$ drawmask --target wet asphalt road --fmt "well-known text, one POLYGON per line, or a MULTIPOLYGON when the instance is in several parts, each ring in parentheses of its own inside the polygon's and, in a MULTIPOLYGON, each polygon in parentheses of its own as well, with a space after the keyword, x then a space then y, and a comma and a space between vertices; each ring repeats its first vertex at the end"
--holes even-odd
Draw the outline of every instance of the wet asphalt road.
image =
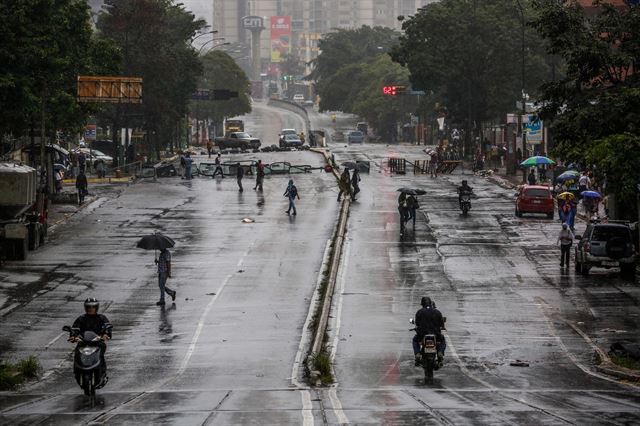
MULTIPOLYGON (((560 270, 558 249, 555 245, 559 223, 540 217, 515 218, 512 191, 465 173, 476 194, 469 217, 460 216, 455 189, 463 177, 460 172, 435 179, 422 175, 391 176, 383 159, 393 156, 419 160, 421 148, 408 146, 358 145, 332 144, 338 162, 349 160, 372 160, 372 172, 362 177, 360 198, 352 204, 329 341, 338 382, 327 401, 334 421, 357 423, 432 424, 640 424, 640 390, 598 374, 593 368, 593 342, 606 349, 616 339, 638 342, 638 284, 622 280, 615 271, 599 270, 588 277, 576 276, 572 268, 560 270), (432 297, 447 319, 447 347, 445 367, 436 373, 434 382, 425 386, 422 369, 414 367, 408 319, 413 316, 425 294, 432 297), (416 227, 400 238, 396 189, 404 185, 425 189, 428 195, 420 197, 421 208, 416 227), (588 343, 567 325, 572 323, 592 338, 588 343), (527 361, 530 367, 509 366, 513 360, 527 361)), ((326 117, 317 117, 318 125, 326 125, 326 117)), ((584 224, 578 224, 578 233, 584 231, 584 224)))
MULTIPOLYGON (((297 217, 285 215, 287 176, 271 176, 266 179, 264 194, 255 193, 250 175, 244 180, 245 191, 240 195, 234 178, 219 179, 199 178, 189 181, 173 178, 138 183, 125 189, 116 199, 101 199, 57 229, 50 243, 30 256, 29 261, 8 264, 0 272, 3 316, 0 331, 2 357, 13 359, 36 353, 45 370, 45 379, 16 393, 0 392, 0 424, 82 424, 90 422, 108 424, 188 424, 297 423, 301 418, 303 398, 291 380, 302 331, 328 239, 332 232, 337 210, 334 200, 334 177, 317 171, 310 174, 292 176, 300 191, 297 217), (92 295, 102 301, 101 310, 114 324, 114 337, 107 352, 110 381, 99 393, 94 407, 82 394, 71 374, 71 348, 60 329, 82 312, 82 300, 92 295), (177 301, 162 308, 155 306, 159 294, 152 253, 134 248, 139 237, 157 230, 175 238, 177 244, 173 254, 173 276, 167 284, 178 291, 177 301), (253 218, 255 223, 243 224, 242 218, 253 218)), ((248 129, 263 137, 276 139, 280 127, 299 127, 299 117, 259 106, 248 118, 248 129)), ((322 156, 308 151, 279 154, 241 155, 233 158, 261 158, 267 162, 287 160, 294 164, 323 165, 322 156)))
MULTIPOLYGON (((638 284, 622 281, 614 271, 594 271, 590 277, 576 276, 572 269, 560 271, 555 240, 558 224, 539 217, 514 218, 512 193, 482 178, 467 177, 477 193, 469 218, 460 217, 454 189, 462 177, 391 176, 383 165, 386 157, 422 158, 417 147, 332 144, 337 160, 372 160, 372 173, 362 176, 362 195, 352 206, 328 339, 338 383, 329 389, 310 390, 296 380, 296 357, 323 253, 337 214, 336 185, 329 174, 294 175, 301 192, 300 215, 290 220, 284 213, 286 176, 266 179, 264 199, 254 192, 248 176, 243 195, 238 194, 234 179, 185 181, 170 179, 134 184, 112 200, 106 196, 56 230, 52 243, 35 253, 28 262, 10 264, 0 272, 0 346, 3 356, 16 357, 37 353, 45 368, 46 379, 17 393, 0 392, 0 424, 341 424, 632 424, 640 422, 640 392, 594 372, 591 346, 566 324, 576 324, 603 348, 616 336, 637 340, 638 284), (96 294, 116 328, 107 354, 111 380, 92 407, 69 375, 71 348, 59 331, 62 325, 72 321, 86 296, 96 294), (424 294, 432 296, 448 319, 446 364, 432 384, 424 385, 421 370, 413 367, 408 319, 413 316, 424 294), (179 292, 177 303, 161 309, 153 305, 158 295, 151 253, 133 249, 138 236, 156 229, 176 237, 173 283, 179 292), (395 189, 404 185, 425 188, 416 229, 400 239, 395 189), (510 367, 515 358, 529 362, 531 367, 510 367), (240 223, 245 216, 257 220, 252 224, 240 223)), ((279 127, 302 127, 299 117, 258 104, 247 120, 247 130, 262 138, 264 144, 276 143, 279 127)), ((283 161, 320 164, 316 153, 260 154, 264 162, 283 161)), ((312 128, 332 129, 327 115, 312 113, 312 128)), ((339 114, 337 127, 350 127, 355 119, 339 114)))

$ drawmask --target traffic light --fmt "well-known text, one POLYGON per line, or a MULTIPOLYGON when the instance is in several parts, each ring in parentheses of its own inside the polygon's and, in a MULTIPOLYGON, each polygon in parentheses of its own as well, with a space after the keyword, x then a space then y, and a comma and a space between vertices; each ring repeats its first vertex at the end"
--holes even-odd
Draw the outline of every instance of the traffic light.
POLYGON ((237 98, 238 96, 238 92, 236 91, 232 91, 225 89, 214 89, 213 92, 212 96, 212 100, 228 100, 232 98, 237 98))
POLYGON ((395 96, 405 94, 406 92, 406 86, 394 85, 392 86, 383 86, 382 91, 383 95, 391 96, 395 96))

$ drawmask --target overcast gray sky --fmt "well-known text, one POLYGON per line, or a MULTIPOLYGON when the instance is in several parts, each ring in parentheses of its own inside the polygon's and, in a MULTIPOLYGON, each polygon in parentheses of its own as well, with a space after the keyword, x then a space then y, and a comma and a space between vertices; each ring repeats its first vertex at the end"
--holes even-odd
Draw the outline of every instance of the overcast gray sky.
POLYGON ((180 0, 176 3, 184 2, 185 7, 193 12, 196 18, 201 18, 206 19, 207 23, 211 24, 212 11, 213 5, 213 0, 180 0))

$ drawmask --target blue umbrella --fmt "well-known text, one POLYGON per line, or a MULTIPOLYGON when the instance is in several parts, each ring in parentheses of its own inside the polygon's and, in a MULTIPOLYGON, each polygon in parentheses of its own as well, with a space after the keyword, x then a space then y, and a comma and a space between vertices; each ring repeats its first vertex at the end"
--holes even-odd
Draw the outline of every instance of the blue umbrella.
POLYGON ((581 194, 582 197, 589 198, 602 198, 601 194, 599 192, 595 191, 583 191, 581 194))
POLYGON ((567 181, 574 181, 578 179, 580 175, 581 174, 577 171, 573 170, 568 170, 558 176, 556 179, 557 182, 563 183, 567 181))

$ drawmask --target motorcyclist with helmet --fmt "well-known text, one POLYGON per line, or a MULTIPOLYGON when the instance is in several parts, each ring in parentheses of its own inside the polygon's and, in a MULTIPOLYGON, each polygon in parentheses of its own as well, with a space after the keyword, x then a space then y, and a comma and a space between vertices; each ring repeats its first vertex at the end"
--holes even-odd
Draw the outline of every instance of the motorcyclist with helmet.
POLYGON ((459 197, 459 207, 462 208, 462 197, 465 195, 471 195, 473 192, 473 188, 469 186, 467 180, 462 180, 461 184, 462 185, 457 188, 457 190, 459 197))
POLYGON ((72 326, 73 329, 80 329, 67 340, 74 343, 79 340, 78 334, 81 334, 87 331, 91 331, 100 336, 102 340, 99 345, 101 353, 101 358, 104 374, 106 371, 106 364, 104 356, 106 349, 106 343, 112 336, 112 327, 106 315, 98 314, 100 304, 96 298, 90 297, 85 300, 84 304, 85 314, 78 317, 74 322, 72 326))
POLYGON ((422 360, 422 356, 420 350, 420 345, 425 335, 432 334, 436 336, 436 347, 438 363, 438 368, 442 366, 446 344, 444 337, 441 332, 445 327, 445 321, 440 311, 436 308, 435 303, 427 296, 421 298, 421 304, 422 308, 417 311, 415 315, 416 334, 413 339, 413 347, 416 366, 419 366, 422 360))

